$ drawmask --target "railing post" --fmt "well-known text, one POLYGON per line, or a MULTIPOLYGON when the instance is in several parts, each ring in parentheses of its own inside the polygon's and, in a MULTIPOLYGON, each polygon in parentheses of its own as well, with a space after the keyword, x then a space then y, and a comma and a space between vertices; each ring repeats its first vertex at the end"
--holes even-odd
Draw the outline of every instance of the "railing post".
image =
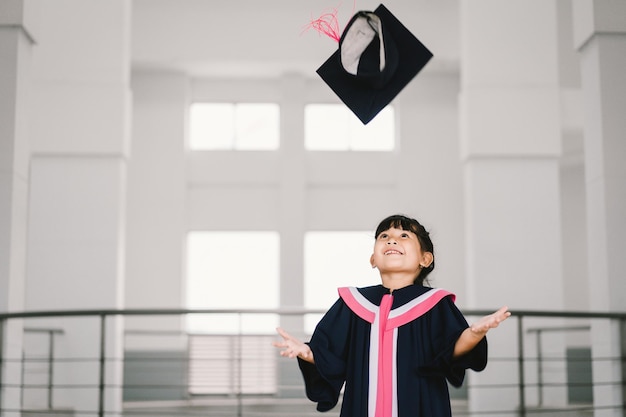
POLYGON ((620 357, 622 364, 621 380, 622 386, 622 415, 626 416, 626 318, 622 318, 617 320, 619 323, 619 339, 621 340, 619 352, 620 352, 620 357))
POLYGON ((238 363, 237 372, 238 372, 237 395, 237 417, 242 417, 242 374, 243 360, 242 358, 243 354, 242 331, 242 314, 240 311, 237 315, 238 319, 238 358, 237 356, 238 363))
POLYGON ((3 371, 4 367, 4 339, 5 323, 6 319, 2 318, 0 321, 0 416, 4 415, 3 414, 3 410, 2 406, 3 402, 3 379, 4 375, 3 371))
POLYGON ((538 404, 539 406, 543 405, 543 375, 542 377, 543 372, 542 359, 543 361, 542 352, 542 330, 538 328, 537 333, 536 347, 537 349, 537 375, 538 397, 538 404))
POLYGON ((524 386, 525 382, 524 371, 524 347, 523 324, 523 317, 519 315, 518 320, 518 370, 519 378, 518 382, 519 388, 519 400, 520 402, 519 407, 520 417, 526 417, 525 392, 524 386))
POLYGON ((105 380, 105 363, 106 341, 105 339, 106 335, 106 317, 103 313, 100 316, 100 355, 99 378, 99 394, 98 417, 104 417, 104 396, 105 392, 104 388, 105 380))
POLYGON ((53 370, 54 352, 54 333, 53 329, 48 331, 49 338, 48 361, 48 409, 51 410, 53 409, 53 384, 54 374, 53 370))

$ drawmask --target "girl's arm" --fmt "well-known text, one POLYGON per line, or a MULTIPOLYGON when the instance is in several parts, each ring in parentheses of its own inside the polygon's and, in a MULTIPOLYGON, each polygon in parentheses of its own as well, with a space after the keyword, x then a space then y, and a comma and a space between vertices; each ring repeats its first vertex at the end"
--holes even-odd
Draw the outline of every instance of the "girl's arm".
POLYGON ((279 335, 283 338, 283 342, 272 342, 273 346, 283 350, 279 351, 281 356, 292 358, 298 357, 307 362, 314 364, 314 360, 313 353, 308 345, 304 343, 292 336, 280 327, 276 329, 279 335))
POLYGON ((493 314, 483 317, 477 322, 463 331, 456 343, 454 349, 453 357, 458 357, 467 353, 473 349, 485 336, 490 329, 497 327, 500 323, 508 318, 511 314, 508 310, 507 306, 501 308, 493 314))

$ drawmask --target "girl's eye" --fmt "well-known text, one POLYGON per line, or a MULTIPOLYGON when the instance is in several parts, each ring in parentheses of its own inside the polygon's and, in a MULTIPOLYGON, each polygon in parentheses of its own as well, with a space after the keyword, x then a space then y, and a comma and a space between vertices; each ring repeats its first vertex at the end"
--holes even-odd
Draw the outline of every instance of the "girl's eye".
POLYGON ((387 238, 388 235, 385 233, 381 233, 379 236, 379 238, 383 239, 387 238))
POLYGON ((402 233, 401 237, 406 238, 410 236, 406 233, 402 233))

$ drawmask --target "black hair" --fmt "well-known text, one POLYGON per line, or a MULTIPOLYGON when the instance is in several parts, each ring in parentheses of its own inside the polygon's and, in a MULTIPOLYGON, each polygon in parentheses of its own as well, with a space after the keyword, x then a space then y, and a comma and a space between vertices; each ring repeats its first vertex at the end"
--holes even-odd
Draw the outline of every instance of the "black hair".
POLYGON ((433 259, 430 265, 421 269, 414 281, 415 284, 423 285, 428 275, 433 271, 435 266, 434 253, 434 247, 429 235, 429 232, 415 219, 399 214, 395 214, 383 219, 379 224, 375 233, 375 240, 383 232, 389 229, 394 228, 412 232, 416 235, 421 247, 422 251, 429 252, 433 255, 433 259))

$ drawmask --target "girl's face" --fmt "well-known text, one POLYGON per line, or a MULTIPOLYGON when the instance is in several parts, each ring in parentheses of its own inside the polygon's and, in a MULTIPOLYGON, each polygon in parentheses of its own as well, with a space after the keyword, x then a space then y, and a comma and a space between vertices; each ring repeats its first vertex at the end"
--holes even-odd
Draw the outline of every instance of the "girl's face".
POLYGON ((388 273, 406 273, 410 274, 415 278, 423 267, 428 266, 432 261, 432 254, 429 252, 423 252, 416 234, 410 231, 394 228, 393 227, 377 235, 374 247, 374 252, 371 257, 370 261, 372 266, 378 268, 381 274, 388 273))

